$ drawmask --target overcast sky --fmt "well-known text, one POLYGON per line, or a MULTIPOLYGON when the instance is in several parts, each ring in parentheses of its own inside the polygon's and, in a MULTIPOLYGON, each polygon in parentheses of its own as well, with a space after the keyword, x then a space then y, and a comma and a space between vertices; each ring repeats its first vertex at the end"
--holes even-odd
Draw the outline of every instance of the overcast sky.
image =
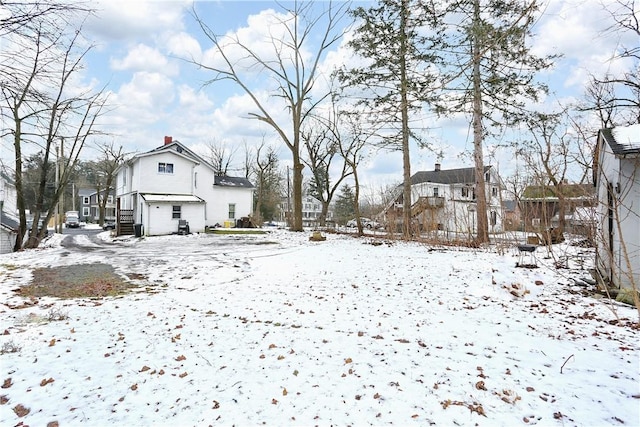
MULTIPOLYGON (((212 46, 202 34, 190 14, 194 2, 186 0, 175 1, 103 0, 91 3, 98 8, 96 16, 85 24, 86 36, 97 44, 89 57, 83 78, 97 87, 106 84, 114 109, 106 119, 107 129, 113 133, 113 139, 131 152, 144 152, 161 145, 166 134, 195 149, 213 141, 243 148, 245 143, 251 145, 264 138, 280 148, 282 164, 288 164, 288 150, 279 144, 271 129, 245 117, 256 108, 239 87, 217 83, 203 88, 203 81, 212 77, 179 58, 189 57, 204 58, 212 46)), ((550 84, 554 93, 545 101, 551 104, 582 96, 589 73, 600 74, 612 66, 608 60, 621 40, 603 31, 611 25, 610 17, 598 0, 546 0, 545 14, 536 25, 535 54, 564 54, 553 69, 539 77, 550 84)), ((239 32, 250 43, 258 43, 274 10, 279 13, 283 11, 272 1, 208 1, 194 3, 199 15, 219 34, 239 32)), ((458 120, 424 124, 431 129, 429 136, 445 156, 441 161, 443 169, 473 165, 471 159, 461 154, 472 149, 468 120, 458 120)), ((362 169, 364 185, 374 188, 401 181, 402 165, 400 154, 384 152, 371 157, 362 169)), ((437 156, 430 151, 414 149, 412 153, 412 171, 432 169, 437 156)), ((339 43, 325 61, 333 63, 349 56, 339 43)), ((269 79, 258 76, 252 80, 257 91, 269 84, 269 79)), ((510 159, 509 153, 499 152, 499 159, 510 159)), ((243 154, 236 154, 238 163, 243 162, 243 154)), ((487 141, 488 151, 497 141, 487 141)), ((499 164, 502 170, 514 165, 499 164)), ((331 64, 322 64, 320 68, 329 69, 331 64)), ((3 152, 7 143, 3 140, 3 152)))

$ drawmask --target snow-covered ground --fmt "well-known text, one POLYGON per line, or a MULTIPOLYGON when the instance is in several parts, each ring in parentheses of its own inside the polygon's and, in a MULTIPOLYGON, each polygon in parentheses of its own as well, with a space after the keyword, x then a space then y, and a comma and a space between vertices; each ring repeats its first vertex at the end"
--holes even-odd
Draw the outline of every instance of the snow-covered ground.
POLYGON ((61 235, 55 235, 40 249, 0 256, 0 292, 1 350, 0 425, 85 425, 90 426, 323 425, 460 425, 503 426, 528 425, 561 426, 640 425, 640 364, 636 309, 581 295, 572 278, 588 277, 592 250, 557 244, 553 258, 542 247, 536 252, 540 269, 516 268, 517 248, 465 249, 329 234, 324 242, 309 242, 310 234, 274 230, 265 235, 197 235, 111 240, 108 231, 100 234, 104 244, 78 235, 72 247, 60 245, 61 235), (35 305, 17 309, 26 301, 13 291, 29 282, 33 268, 98 262, 112 264, 120 274, 133 276, 142 287, 125 296, 97 300, 40 298, 35 305), (47 321, 52 312, 67 315, 67 320, 47 321), (570 268, 555 269, 556 262, 570 268))

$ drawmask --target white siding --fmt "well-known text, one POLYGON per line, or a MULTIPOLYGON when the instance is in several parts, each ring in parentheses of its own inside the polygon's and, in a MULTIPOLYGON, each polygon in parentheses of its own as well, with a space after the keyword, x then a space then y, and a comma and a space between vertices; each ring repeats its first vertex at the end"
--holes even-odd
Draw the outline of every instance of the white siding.
POLYGON ((606 142, 601 141, 600 151, 598 185, 597 189, 598 205, 597 259, 597 267, 603 277, 611 279, 614 285, 627 288, 640 284, 640 216, 638 209, 640 205, 640 167, 637 158, 620 159, 615 156, 606 142), (610 184, 612 189, 613 227, 609 228, 609 200, 607 188, 610 184))

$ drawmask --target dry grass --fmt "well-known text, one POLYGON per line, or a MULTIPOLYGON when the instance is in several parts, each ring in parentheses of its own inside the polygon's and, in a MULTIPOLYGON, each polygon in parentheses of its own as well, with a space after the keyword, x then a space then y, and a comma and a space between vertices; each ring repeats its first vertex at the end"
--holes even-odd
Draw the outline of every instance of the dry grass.
POLYGON ((24 297, 54 297, 66 299, 77 298, 100 298, 125 294, 134 286, 121 278, 110 265, 97 263, 99 264, 81 264, 69 266, 38 268, 33 271, 33 279, 29 285, 20 287, 17 293, 24 297))

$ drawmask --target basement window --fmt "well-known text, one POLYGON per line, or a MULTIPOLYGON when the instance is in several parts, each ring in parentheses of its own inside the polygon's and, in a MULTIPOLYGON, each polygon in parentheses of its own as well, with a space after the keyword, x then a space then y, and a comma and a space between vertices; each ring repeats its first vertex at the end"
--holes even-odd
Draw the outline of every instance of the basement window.
POLYGON ((179 205, 175 205, 173 206, 172 207, 172 219, 180 219, 181 217, 181 206, 179 205))

